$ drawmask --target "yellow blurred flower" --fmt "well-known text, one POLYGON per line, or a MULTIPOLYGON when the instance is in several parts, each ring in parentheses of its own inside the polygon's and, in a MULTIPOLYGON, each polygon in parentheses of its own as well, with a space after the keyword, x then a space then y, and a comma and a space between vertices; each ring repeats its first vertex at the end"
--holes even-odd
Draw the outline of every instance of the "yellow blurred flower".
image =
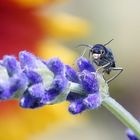
MULTIPOLYGON (((64 63, 72 64, 76 57, 76 53, 60 44, 56 41, 60 38, 63 39, 75 39, 80 38, 86 35, 89 31, 88 27, 88 23, 80 18, 66 14, 60 13, 62 14, 46 14, 46 16, 36 13, 42 8, 40 7, 45 5, 49 8, 50 4, 59 2, 64 0, 2 0, 0 3, 0 33, 1 31, 0 38, 0 48, 1 46, 0 56, 7 54, 13 54, 17 55, 19 51, 23 50, 27 50, 33 52, 39 56, 47 59, 50 57, 57 56, 62 59, 64 63)), ((16 101, 9 101, 5 102, 0 102, 0 140, 19 140, 17 139, 23 140, 27 139, 29 136, 42 131, 43 129, 47 130, 46 129, 60 122, 65 121, 75 121, 76 117, 70 115, 67 110, 67 105, 64 103, 56 105, 51 106, 47 106, 39 109, 33 110, 29 110, 21 109, 16 101)))
POLYGON ((74 51, 66 47, 65 47, 61 44, 60 44, 57 42, 53 40, 46 40, 48 41, 41 42, 38 46, 36 50, 40 56, 41 56, 45 59, 51 58, 55 56, 55 57, 59 57, 64 63, 69 64, 73 64, 73 63, 76 59, 77 55, 74 51), (50 48, 52 49, 47 49, 50 48))
POLYGON ((46 29, 49 35, 50 36, 54 38, 69 39, 73 39, 80 38, 87 35, 89 32, 89 28, 88 23, 84 20, 80 18, 64 13, 56 13, 58 14, 53 14, 49 15, 46 22, 42 22, 48 27, 46 29))

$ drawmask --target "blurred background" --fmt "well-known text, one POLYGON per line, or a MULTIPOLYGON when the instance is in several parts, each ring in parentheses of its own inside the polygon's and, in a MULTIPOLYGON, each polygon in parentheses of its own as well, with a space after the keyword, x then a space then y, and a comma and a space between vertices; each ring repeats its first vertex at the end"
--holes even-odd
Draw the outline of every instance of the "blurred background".
MULTIPOLYGON (((110 84, 110 94, 137 118, 140 117, 139 103, 140 95, 140 76, 139 72, 140 66, 140 54, 139 56, 140 48, 140 4, 140 0, 119 0, 115 1, 109 0, 86 0, 36 0, 0 0, 0 57, 6 54, 18 55, 18 52, 22 50, 28 50, 43 58, 47 59, 57 55, 60 58, 66 63, 72 65, 77 57, 81 54, 83 48, 77 50, 76 46, 83 43, 86 44, 106 43, 113 38, 115 40, 108 45, 113 51, 117 65, 124 68, 124 72, 110 84)), ((102 140, 127 140, 125 133, 125 126, 120 123, 112 114, 102 107, 98 110, 85 112, 80 115, 74 116, 68 113, 67 109, 68 103, 63 103, 56 105, 43 107, 42 109, 30 110, 21 109, 16 101, 0 102, 0 140, 48 140, 72 140, 70 139, 91 140, 95 139, 102 140)))

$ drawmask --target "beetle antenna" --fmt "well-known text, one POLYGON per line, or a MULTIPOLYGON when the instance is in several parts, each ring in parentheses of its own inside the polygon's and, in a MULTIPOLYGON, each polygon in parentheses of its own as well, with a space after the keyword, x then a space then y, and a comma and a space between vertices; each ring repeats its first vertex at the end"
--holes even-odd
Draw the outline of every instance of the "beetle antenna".
POLYGON ((81 57, 83 57, 87 51, 87 47, 88 48, 92 49, 91 45, 83 44, 81 44, 76 47, 82 47, 80 46, 86 47, 83 52, 82 51, 81 57))
POLYGON ((87 51, 87 49, 86 47, 81 55, 81 57, 83 57, 87 51))
POLYGON ((110 41, 103 45, 105 46, 112 42, 114 39, 111 39, 110 41))
POLYGON ((80 46, 91 48, 93 48, 89 45, 85 44, 81 44, 76 47, 82 47, 80 46))

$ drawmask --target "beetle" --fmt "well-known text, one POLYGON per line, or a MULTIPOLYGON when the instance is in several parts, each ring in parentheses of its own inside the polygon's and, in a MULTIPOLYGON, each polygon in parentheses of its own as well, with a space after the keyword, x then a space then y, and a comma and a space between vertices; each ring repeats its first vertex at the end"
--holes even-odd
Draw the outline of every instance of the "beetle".
MULTIPOLYGON (((105 74, 103 73, 111 74, 109 73, 113 70, 114 71, 118 71, 118 73, 109 79, 105 81, 108 83, 110 82, 120 75, 123 70, 124 69, 120 67, 116 67, 116 65, 115 61, 114 56, 111 49, 106 47, 109 43, 113 41, 113 39, 110 40, 110 41, 105 44, 101 44, 89 45, 83 44, 78 46, 84 46, 89 48, 89 59, 92 63, 96 64, 99 68, 97 70, 98 73, 101 69, 102 71, 103 76, 105 74)), ((85 53, 86 53, 87 49, 86 47, 82 55, 83 57, 85 53)))

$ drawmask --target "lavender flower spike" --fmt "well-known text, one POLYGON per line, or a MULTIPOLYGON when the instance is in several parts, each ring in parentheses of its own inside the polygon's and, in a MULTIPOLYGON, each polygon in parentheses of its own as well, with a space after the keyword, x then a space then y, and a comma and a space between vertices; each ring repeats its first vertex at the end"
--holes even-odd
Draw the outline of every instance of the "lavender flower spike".
POLYGON ((1 75, 0 80, 0 100, 15 99, 19 99, 20 106, 24 108, 36 108, 41 107, 45 105, 55 104, 66 100, 70 102, 69 111, 73 114, 78 114, 82 112, 87 109, 97 109, 100 105, 100 100, 98 80, 96 78, 95 73, 94 75, 95 70, 93 66, 86 58, 80 57, 77 61, 77 65, 80 72, 76 72, 73 68, 67 65, 63 64, 59 58, 52 58, 47 61, 39 58, 32 54, 26 51, 19 52, 19 61, 13 56, 5 56, 0 62, 0 71, 1 75), (71 92, 71 88, 73 84, 78 84, 84 93, 80 94, 76 92, 71 92))

